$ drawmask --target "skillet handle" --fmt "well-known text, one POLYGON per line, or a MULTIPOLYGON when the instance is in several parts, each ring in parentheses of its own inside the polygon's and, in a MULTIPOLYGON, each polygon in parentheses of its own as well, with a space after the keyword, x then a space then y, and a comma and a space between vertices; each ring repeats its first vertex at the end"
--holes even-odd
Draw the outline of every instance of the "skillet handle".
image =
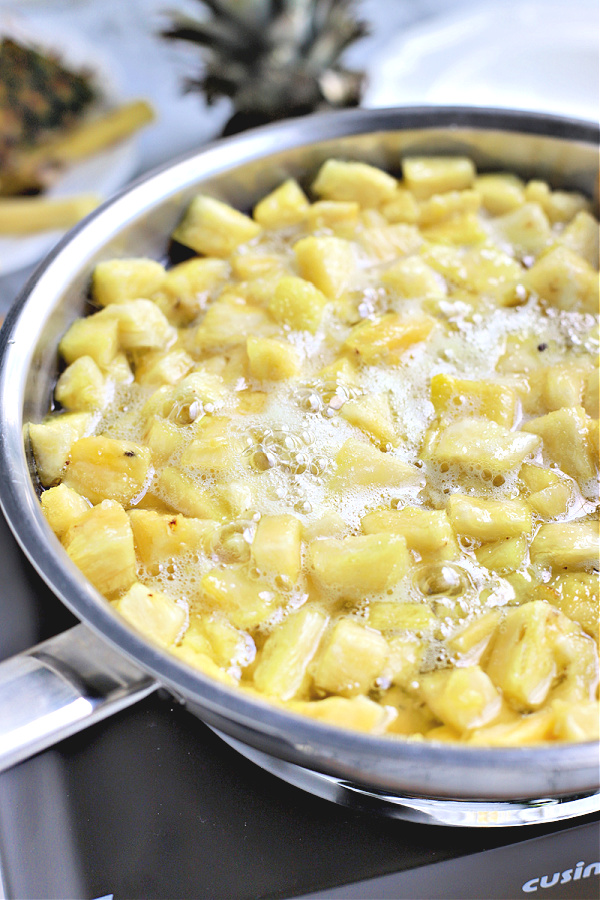
POLYGON ((90 725, 140 700, 158 688, 158 684, 148 675, 98 637, 84 625, 80 624, 63 633, 0 663, 0 772, 90 725))

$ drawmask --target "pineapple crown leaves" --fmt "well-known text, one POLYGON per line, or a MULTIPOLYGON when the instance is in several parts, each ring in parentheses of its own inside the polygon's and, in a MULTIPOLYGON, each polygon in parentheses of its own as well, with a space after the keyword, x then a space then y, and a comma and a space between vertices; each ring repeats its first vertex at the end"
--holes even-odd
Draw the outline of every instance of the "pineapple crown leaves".
POLYGON ((178 11, 170 13, 170 26, 161 32, 163 37, 195 43, 203 48, 203 72, 200 78, 186 80, 186 90, 203 92, 209 105, 222 96, 231 98, 240 124, 254 124, 308 112, 324 107, 354 106, 360 102, 364 74, 343 67, 338 59, 350 44, 367 34, 367 25, 354 17, 355 0, 199 0, 206 14, 204 18, 197 19, 178 11))

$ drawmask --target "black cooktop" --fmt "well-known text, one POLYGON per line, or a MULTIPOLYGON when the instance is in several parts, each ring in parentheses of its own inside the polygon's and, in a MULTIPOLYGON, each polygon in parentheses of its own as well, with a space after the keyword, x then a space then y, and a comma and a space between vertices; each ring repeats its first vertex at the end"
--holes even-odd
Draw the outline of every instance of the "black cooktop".
MULTIPOLYGON (((0 775, 0 897, 68 900, 182 898, 205 900, 257 900, 261 898, 386 898, 486 900, 536 896, 565 899, 598 897, 600 817, 593 815, 558 825, 482 830, 419 825, 354 812, 310 795, 275 778, 236 753, 163 691, 0 775)), ((76 623, 46 587, 21 554, 0 515, 1 581, 0 591, 0 658, 5 658, 76 623)))

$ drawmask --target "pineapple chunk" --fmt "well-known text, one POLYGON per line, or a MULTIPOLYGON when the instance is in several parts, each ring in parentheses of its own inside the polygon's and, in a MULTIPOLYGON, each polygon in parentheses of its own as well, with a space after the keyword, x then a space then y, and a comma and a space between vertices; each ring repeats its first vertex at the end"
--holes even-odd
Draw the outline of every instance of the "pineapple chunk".
POLYGON ((566 407, 581 406, 587 372, 583 367, 570 365, 557 365, 542 368, 532 373, 529 377, 529 382, 533 396, 527 405, 527 410, 531 407, 533 412, 537 412, 542 404, 551 412, 566 407))
MULTIPOLYGON (((208 641, 210 654, 220 666, 232 666, 244 668, 255 660, 256 652, 256 647, 253 640, 249 634, 236 628, 222 615, 215 614, 208 616, 202 616, 200 628, 208 641)), ((192 633, 193 624, 185 635, 192 633)))
POLYGON ((222 475, 235 470, 240 465, 243 446, 241 440, 232 432, 230 419, 225 416, 206 416, 197 424, 196 437, 187 444, 181 456, 180 465, 182 469, 191 469, 203 472, 213 472, 222 475))
POLYGON ((269 310, 274 319, 281 324, 295 330, 306 330, 312 333, 317 331, 321 322, 328 300, 324 293, 309 280, 295 276, 284 276, 277 284, 269 305, 269 310))
POLYGON ((574 499, 572 487, 569 483, 562 481, 548 486, 539 491, 531 493, 528 498, 528 502, 537 515, 545 519, 554 519, 565 515, 574 499))
POLYGON ((598 313, 599 291, 598 274, 586 260, 565 246, 558 245, 551 249, 544 255, 538 259, 525 275, 524 282, 529 289, 553 306, 563 310, 577 310, 594 314, 598 313))
POLYGON ((598 642, 599 636, 599 580, 597 574, 579 573, 559 574, 549 582, 538 587, 536 595, 541 599, 545 599, 570 619, 580 625, 584 631, 598 642))
POLYGON ((151 473, 151 455, 148 448, 129 441, 118 440, 100 436, 91 436, 78 439, 72 446, 64 483, 94 503, 99 503, 106 498, 127 505, 135 503, 148 487, 148 480, 151 473))
POLYGON ((198 670, 208 677, 221 683, 229 687, 237 687, 239 683, 237 679, 229 672, 224 671, 221 667, 216 664, 209 654, 200 652, 192 645, 183 638, 182 644, 170 647, 169 651, 179 658, 186 664, 191 667, 198 670))
POLYGON ((313 184, 312 188, 316 194, 329 200, 357 202, 364 207, 375 207, 392 198, 395 194, 397 187, 397 180, 381 169, 366 163, 333 159, 329 159, 321 167, 313 184))
POLYGON ((285 701, 305 695, 309 682, 308 668, 317 651, 328 620, 324 612, 319 608, 308 605, 288 616, 280 626, 267 638, 254 673, 254 683, 258 690, 269 696, 273 696, 285 701))
POLYGON ((557 672, 549 625, 554 615, 550 605, 541 601, 532 601, 508 610, 504 620, 495 633, 485 669, 492 681, 503 693, 506 699, 518 710, 523 711, 536 709, 544 702, 557 672))
POLYGON ((428 510, 417 507, 406 507, 401 509, 391 509, 377 510, 367 514, 361 520, 361 526, 364 534, 387 533, 400 535, 405 538, 408 548, 417 552, 423 556, 433 555, 440 559, 454 559, 459 552, 454 534, 445 510, 428 510))
POLYGON ((186 475, 174 467, 168 466, 160 473, 157 484, 157 495, 173 509, 185 515, 193 518, 221 520, 225 518, 227 511, 225 504, 221 502, 206 489, 200 487, 195 479, 186 475))
POLYGON ((170 325, 168 321, 156 304, 149 300, 143 299, 138 299, 111 305, 96 315, 114 319, 118 324, 118 332, 119 348, 126 351, 164 349, 173 343, 177 337, 177 333, 174 327, 170 325))
POLYGON ((499 609, 492 609, 465 626, 461 626, 459 630, 450 637, 447 642, 449 650, 456 655, 460 664, 472 665, 480 662, 488 646, 499 623, 501 615, 499 609))
POLYGON ((422 676, 420 680, 420 691, 428 706, 439 720, 460 732, 482 727, 495 719, 500 711, 502 701, 501 696, 487 674, 476 665, 464 667, 441 669, 422 676))
POLYGON ((587 521, 585 522, 560 522, 543 524, 539 529, 532 542, 530 550, 532 561, 544 565, 550 565, 559 568, 580 568, 590 566, 598 568, 600 551, 598 521, 587 521))
POLYGON ((108 391, 104 376, 97 364, 91 356, 81 356, 65 369, 57 381, 54 394, 56 400, 65 408, 74 411, 93 411, 102 409, 108 401, 109 397, 108 391))
POLYGON ((292 515, 284 515, 264 516, 259 520, 251 548, 251 556, 253 563, 262 574, 282 576, 289 580, 290 586, 298 580, 301 569, 301 534, 302 528, 300 520, 292 515))
POLYGON ((472 731, 467 743, 478 746, 500 746, 505 747, 527 745, 549 741, 552 737, 555 718, 552 710, 547 707, 531 714, 510 718, 506 716, 507 721, 500 721, 472 731))
POLYGON ((481 195, 475 190, 469 189, 458 191, 449 191, 445 193, 435 194, 421 203, 419 210, 419 223, 421 227, 437 225, 445 221, 471 215, 478 212, 481 205, 481 195))
POLYGON ((553 411, 544 416, 526 422, 522 427, 523 431, 540 436, 543 440, 543 448, 545 455, 558 464, 563 472, 577 480, 581 485, 595 477, 597 470, 597 462, 594 458, 589 435, 590 418, 582 407, 572 407, 553 411))
POLYGON ((484 244, 488 236, 479 219, 475 213, 465 213, 460 215, 453 216, 441 222, 422 228, 422 235, 429 241, 444 244, 456 245, 460 247, 484 244))
POLYGON ((97 264, 94 270, 92 278, 92 298, 98 305, 105 307, 115 303, 120 303, 141 298, 149 299, 157 291, 161 288, 165 279, 165 271, 164 266, 154 260, 143 258, 129 258, 103 261, 97 264))
POLYGON ((580 211, 589 207, 589 202, 583 195, 576 192, 571 192, 552 190, 546 181, 532 180, 525 187, 525 197, 527 201, 540 203, 551 222, 568 222, 580 211))
POLYGON ((205 413, 211 413, 223 406, 229 392, 220 376, 199 368, 185 377, 174 386, 162 386, 153 393, 142 409, 142 415, 149 419, 153 416, 167 417, 180 425, 187 425, 202 420, 205 413))
POLYGON ((193 321, 202 311, 216 291, 225 281, 230 273, 229 263, 224 260, 215 258, 192 258, 176 265, 167 272, 160 289, 150 297, 173 324, 186 325, 193 321))
POLYGON ((441 194, 451 191, 461 191, 472 187, 474 183, 476 174, 474 164, 470 159, 462 157, 441 157, 417 157, 405 158, 402 163, 404 181, 406 185, 418 199, 425 200, 436 194, 441 194))
POLYGON ((364 249, 368 255, 383 262, 391 262, 398 259, 398 257, 416 253, 423 244, 423 237, 416 226, 406 223, 396 223, 390 224, 385 219, 383 224, 372 225, 363 227, 357 235, 358 242, 364 249))
POLYGON ((111 317, 107 317, 104 310, 86 317, 75 320, 61 340, 59 346, 59 350, 66 363, 70 364, 82 356, 89 356, 102 368, 109 366, 119 351, 118 321, 111 317))
POLYGON ((426 297, 437 298, 444 298, 447 294, 447 289, 444 281, 436 271, 418 256, 411 256, 394 263, 382 273, 381 278, 382 283, 390 287, 400 298, 426 297))
POLYGON ((600 374, 597 367, 588 374, 584 390, 583 405, 586 411, 592 418, 597 420, 600 414, 600 401, 599 397, 600 381, 600 374))
POLYGON ((167 420, 156 416, 150 420, 143 438, 151 452, 152 461, 155 466, 162 466, 175 454, 180 452, 186 444, 186 437, 181 428, 167 420))
POLYGON ((461 379, 445 374, 435 374, 431 380, 431 399, 437 415, 447 420, 471 415, 485 417, 507 428, 512 427, 515 417, 517 398, 515 391, 510 387, 491 381, 461 379))
POLYGON ((209 520, 191 518, 180 515, 164 514, 149 510, 136 509, 128 511, 133 534, 136 556, 149 574, 158 575, 166 562, 176 557, 209 552, 211 548, 211 540, 216 530, 216 524, 209 520))
POLYGON ((305 219, 310 205, 307 197, 295 179, 291 178, 284 182, 260 201, 255 207, 253 213, 253 219, 265 228, 275 228, 284 227, 298 223, 305 219))
POLYGON ((228 204, 208 196, 200 195, 193 199, 182 221, 173 233, 173 239, 203 255, 224 258, 229 256, 238 246, 255 238, 262 230, 260 225, 228 204))
POLYGON ((221 610, 235 627, 244 630, 254 628, 267 622, 282 602, 282 596, 270 589, 264 581, 251 577, 246 568, 231 566, 227 568, 213 568, 202 577, 201 588, 206 598, 214 604, 217 610, 221 610))
POLYGON ((598 270, 599 260, 600 232, 599 222, 588 212, 583 210, 576 214, 572 220, 559 235, 558 242, 586 260, 594 269, 598 270))
POLYGON ((449 499, 447 506, 447 515, 456 534, 466 535, 481 541, 494 541, 529 534, 532 528, 532 513, 527 503, 523 501, 480 499, 464 495, 454 494, 449 499))
POLYGON ((127 355, 122 351, 118 351, 111 361, 100 368, 105 376, 117 384, 130 384, 134 381, 134 377, 127 355))
POLYGON ((437 617, 428 605, 423 604, 393 601, 371 601, 369 608, 369 625, 376 630, 383 632, 407 632, 417 635, 423 635, 431 632, 437 623, 437 617))
POLYGON ((421 735, 432 728, 436 720, 425 704, 419 699, 413 696, 400 686, 395 686, 385 692, 380 702, 387 707, 392 706, 396 712, 396 716, 390 723, 387 730, 389 734, 414 735, 421 735))
POLYGON ((422 252, 423 260, 456 287, 461 288, 475 296, 489 297, 501 305, 514 305, 515 299, 514 286, 522 281, 523 274, 521 265, 506 252, 498 248, 490 246, 461 248, 439 243, 432 243, 425 246, 422 252))
POLYGON ((379 394, 366 394, 356 399, 346 401, 340 411, 340 415, 347 421, 361 430, 384 446, 388 444, 395 446, 398 442, 398 436, 394 424, 391 410, 387 393, 379 394))
POLYGON ((525 563, 528 547, 528 542, 525 534, 515 537, 502 539, 484 545, 475 551, 475 556, 479 564, 493 571, 503 574, 519 570, 525 563))
POLYGON ((309 208, 307 216, 307 228, 313 232, 324 229, 328 229, 338 236, 351 237, 354 233, 358 221, 360 208, 358 203, 350 201, 330 201, 324 200, 313 203, 309 208))
POLYGON ((359 536, 349 536, 342 539, 321 539, 313 541, 308 548, 308 558, 309 566, 315 578, 327 590, 333 589, 347 596, 359 597, 369 593, 383 591, 391 587, 399 581, 408 570, 411 560, 404 538, 398 535, 380 534, 359 536))
POLYGON ((329 299, 336 299, 352 286, 356 277, 357 267, 356 255, 351 243, 345 239, 334 236, 323 236, 317 237, 310 235, 295 243, 293 249, 297 260, 300 276, 311 283, 329 299))
POLYGON ((60 540, 66 532, 83 514, 89 510, 89 503, 79 494, 61 483, 43 492, 41 496, 41 502, 42 510, 52 530, 60 540))
POLYGON ((264 338, 248 337, 246 346, 248 355, 250 376, 260 381, 266 380, 275 381, 287 380, 299 376, 301 369, 301 362, 298 352, 293 345, 286 341, 272 338, 264 338))
POLYGON ((556 701, 552 707, 554 714, 553 735, 556 739, 570 743, 588 741, 598 741, 600 734, 600 704, 596 701, 577 703, 575 706, 572 702, 556 701))
POLYGON ((491 173, 477 176, 474 186, 476 191, 480 194, 484 208, 493 216, 501 215, 513 211, 525 202, 523 181, 515 175, 504 173, 491 173))
POLYGON ((505 473, 518 466, 538 449, 541 441, 536 435, 510 431, 491 420, 469 417, 453 422, 441 432, 431 451, 432 459, 442 464, 456 464, 466 467, 479 467, 483 470, 498 474, 505 473))
POLYGON ((93 421, 92 413, 68 413, 50 418, 40 424, 30 423, 28 427, 29 437, 36 465, 36 470, 41 483, 45 487, 49 487, 62 477, 73 444, 82 437, 92 427, 93 421))
POLYGON ((523 256, 531 255, 537 256, 551 243, 552 235, 550 223, 545 213, 539 204, 534 202, 527 202, 517 208, 495 219, 494 228, 501 241, 509 243, 518 255, 523 256))
POLYGON ((353 328, 343 345, 359 360, 367 365, 380 362, 394 365, 398 363, 406 350, 428 338, 435 325, 435 319, 425 316, 406 318, 391 312, 379 318, 362 321, 353 328))
POLYGON ((187 616, 185 609, 164 593, 149 588, 142 583, 136 582, 114 605, 115 609, 139 632, 154 642, 166 647, 172 645, 179 635, 185 623, 187 616))
POLYGON ((526 488, 533 493, 541 491, 546 488, 561 482, 561 479, 557 472, 540 466, 529 463, 524 463, 520 471, 519 475, 526 488))
POLYGON ((332 490, 341 492, 349 488, 374 486, 393 487, 422 483, 422 476, 418 469, 360 440, 348 438, 335 456, 336 472, 330 480, 330 486, 332 490))
POLYGON ((410 191, 398 184, 395 192, 391 195, 389 200, 384 201, 380 208, 381 212, 388 221, 393 223, 400 222, 406 222, 410 224, 414 224, 418 222, 420 214, 420 209, 418 201, 410 191))
POLYGON ((305 702, 295 701, 290 703, 291 710, 334 726, 372 734, 383 734, 395 717, 396 713, 391 707, 384 707, 362 695, 350 698, 342 697, 328 697, 319 701, 309 701, 305 702))
POLYGON ((174 385, 187 375, 194 364, 193 358, 185 351, 181 349, 175 349, 169 352, 157 351, 146 352, 137 363, 135 369, 135 379, 139 384, 160 386, 165 384, 174 385))
POLYGON ((367 693, 374 685, 377 678, 381 675, 387 660, 388 646, 384 636, 347 616, 338 620, 328 633, 313 670, 314 685, 317 689, 329 693, 349 697, 367 693))
POLYGON ((133 535, 128 516, 120 504, 110 500, 106 500, 87 511, 68 529, 63 538, 63 545, 69 557, 100 593, 109 599, 130 587, 136 579, 136 562, 133 535))

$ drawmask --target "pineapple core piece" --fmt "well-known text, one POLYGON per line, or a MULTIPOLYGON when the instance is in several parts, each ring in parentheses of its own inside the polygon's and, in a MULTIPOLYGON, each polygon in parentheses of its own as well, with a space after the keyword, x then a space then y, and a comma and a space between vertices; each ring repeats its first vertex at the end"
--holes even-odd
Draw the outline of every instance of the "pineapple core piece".
POLYGON ((290 700, 304 693, 309 683, 308 667, 316 653, 323 633, 327 624, 327 615, 318 608, 308 605, 288 616, 279 628, 271 633, 262 649, 258 663, 254 671, 254 682, 256 687, 268 696, 275 696, 282 700, 290 700))
POLYGON ((258 570, 267 575, 279 575, 289 580, 290 585, 295 583, 300 575, 301 567, 301 536, 302 528, 300 520, 293 515, 285 514, 284 515, 264 516, 259 521, 251 548, 251 559, 258 570))

